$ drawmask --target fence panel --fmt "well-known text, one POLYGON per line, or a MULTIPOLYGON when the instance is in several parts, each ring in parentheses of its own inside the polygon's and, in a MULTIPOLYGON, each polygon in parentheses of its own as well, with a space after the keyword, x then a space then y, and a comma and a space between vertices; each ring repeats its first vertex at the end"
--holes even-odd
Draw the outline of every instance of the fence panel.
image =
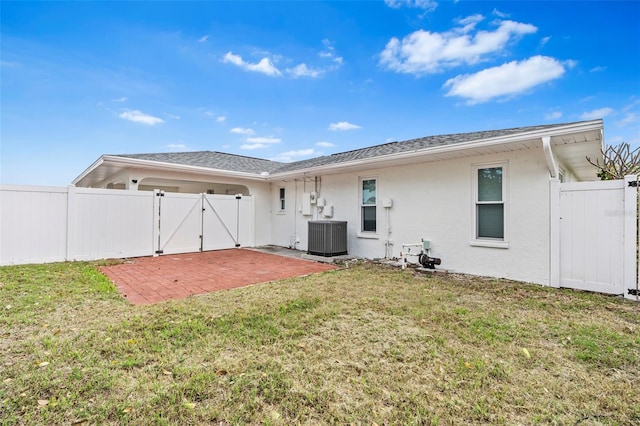
POLYGON ((0 186, 0 265, 34 263, 62 261, 66 259, 67 243, 67 188, 46 187, 0 186))
POLYGON ((69 195, 73 201, 70 205, 69 226, 69 237, 70 251, 68 255, 68 260, 89 260, 105 258, 117 258, 147 256, 153 255, 153 193, 142 191, 129 191, 105 189, 75 188, 71 187, 69 195))
POLYGON ((611 212, 624 210, 624 193, 623 182, 617 181, 560 184, 560 226, 561 286, 617 294, 623 294, 623 262, 624 256, 623 245, 624 225, 623 216, 611 212))
POLYGON ((252 196, 245 196, 237 200, 235 196, 172 193, 67 187, 0 186, 0 265, 50 262, 70 260, 89 260, 146 256, 220 249, 254 245, 254 204, 252 196))
MULTIPOLYGON (((605 293, 629 296, 637 286, 636 260, 637 234, 637 192, 629 183, 637 178, 631 176, 624 180, 564 183, 553 186, 552 197, 557 197, 559 206, 556 213, 552 213, 552 220, 559 223, 556 229, 559 234, 557 253, 552 246, 551 254, 559 256, 558 286, 605 293)), ((552 260, 551 284, 554 285, 554 264, 552 260)))

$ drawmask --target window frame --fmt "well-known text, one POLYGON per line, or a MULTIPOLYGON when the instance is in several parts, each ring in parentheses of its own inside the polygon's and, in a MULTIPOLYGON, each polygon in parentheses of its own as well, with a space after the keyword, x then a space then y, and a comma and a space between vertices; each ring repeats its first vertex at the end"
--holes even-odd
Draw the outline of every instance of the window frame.
POLYGON ((359 178, 359 189, 358 194, 359 200, 358 204, 359 208, 359 218, 358 237, 363 238, 378 238, 378 222, 379 224, 378 215, 379 210, 378 208, 379 180, 377 176, 364 176, 359 178), (364 230, 364 207, 375 207, 375 231, 368 231, 364 230), (375 182, 375 203, 370 204, 368 203, 364 203, 363 197, 364 187, 363 189, 364 182, 372 180, 375 182))
POLYGON ((282 213, 286 211, 286 188, 282 186, 280 186, 278 192, 278 212, 282 213))
POLYGON ((471 231, 471 238, 470 245, 474 246, 500 248, 509 248, 509 193, 508 189, 509 175, 508 160, 488 163, 472 164, 472 197, 471 208, 472 212, 471 231), (503 205, 503 238, 478 237, 478 205, 503 205), (502 168, 501 197, 501 201, 479 201, 479 189, 478 172, 483 169, 489 169, 492 168, 502 168))

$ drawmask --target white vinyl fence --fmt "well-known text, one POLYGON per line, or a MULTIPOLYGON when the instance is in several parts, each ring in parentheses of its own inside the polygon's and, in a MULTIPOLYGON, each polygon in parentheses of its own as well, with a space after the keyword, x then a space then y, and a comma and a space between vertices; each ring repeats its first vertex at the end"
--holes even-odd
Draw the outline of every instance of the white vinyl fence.
POLYGON ((148 256, 164 253, 176 253, 249 246, 254 245, 253 200, 249 195, 241 197, 221 195, 187 194, 165 194, 161 192, 112 190, 106 189, 9 186, 0 186, 0 265, 55 262, 69 260, 88 260, 148 256))
POLYGON ((627 176, 625 180, 561 183, 552 181, 551 192, 551 285, 556 286, 619 295, 636 300, 638 296, 637 246, 638 238, 637 220, 638 216, 638 183, 636 176, 627 176))

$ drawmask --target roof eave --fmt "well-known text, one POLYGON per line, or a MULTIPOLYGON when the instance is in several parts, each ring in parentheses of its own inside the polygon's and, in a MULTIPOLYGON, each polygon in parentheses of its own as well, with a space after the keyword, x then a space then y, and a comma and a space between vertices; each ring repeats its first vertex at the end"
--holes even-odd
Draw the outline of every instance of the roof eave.
POLYGON ((480 139, 448 145, 420 149, 355 160, 336 163, 301 169, 280 173, 274 173, 269 176, 269 180, 275 180, 325 172, 332 172, 341 169, 358 168, 410 158, 422 157, 465 150, 471 148, 478 148, 520 142, 524 140, 538 139, 547 136, 560 136, 566 134, 602 129, 603 121, 600 119, 587 122, 573 123, 556 127, 484 139, 480 139))
POLYGON ((125 157, 105 156, 105 161, 113 162, 117 162, 124 165, 136 166, 144 168, 156 168, 160 166, 165 170, 186 172, 209 175, 220 175, 230 177, 234 177, 253 180, 263 181, 265 180, 265 176, 253 173, 226 170, 222 169, 218 169, 200 166, 187 165, 149 160, 134 159, 125 157))
POLYGON ((109 165, 149 169, 156 169, 161 168, 167 171, 181 172, 212 176, 220 176, 240 178, 250 180, 265 181, 266 177, 258 174, 205 167, 147 160, 137 159, 125 157, 109 155, 104 155, 77 178, 73 182, 74 184, 80 181, 101 165, 109 165))
POLYGON ((86 169, 70 183, 73 185, 76 185, 96 169, 104 163, 104 161, 105 155, 102 155, 90 166, 86 169))

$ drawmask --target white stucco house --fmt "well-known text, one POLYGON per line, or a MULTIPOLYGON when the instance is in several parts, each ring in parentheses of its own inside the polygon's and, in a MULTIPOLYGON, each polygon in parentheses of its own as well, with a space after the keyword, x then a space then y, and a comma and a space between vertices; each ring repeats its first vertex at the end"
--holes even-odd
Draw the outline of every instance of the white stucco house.
POLYGON ((596 171, 584 158, 602 159, 603 120, 578 122, 434 136, 374 146, 291 163, 284 163, 210 151, 124 155, 103 155, 72 182, 77 187, 106 188, 139 191, 159 189, 167 192, 251 195, 253 202, 253 244, 286 246, 307 250, 308 221, 328 219, 347 222, 347 243, 349 255, 368 258, 398 257, 403 243, 414 243, 423 239, 430 241, 431 255, 442 259, 442 268, 457 272, 506 278, 548 285, 550 278, 550 190, 552 182, 597 180, 596 171))

